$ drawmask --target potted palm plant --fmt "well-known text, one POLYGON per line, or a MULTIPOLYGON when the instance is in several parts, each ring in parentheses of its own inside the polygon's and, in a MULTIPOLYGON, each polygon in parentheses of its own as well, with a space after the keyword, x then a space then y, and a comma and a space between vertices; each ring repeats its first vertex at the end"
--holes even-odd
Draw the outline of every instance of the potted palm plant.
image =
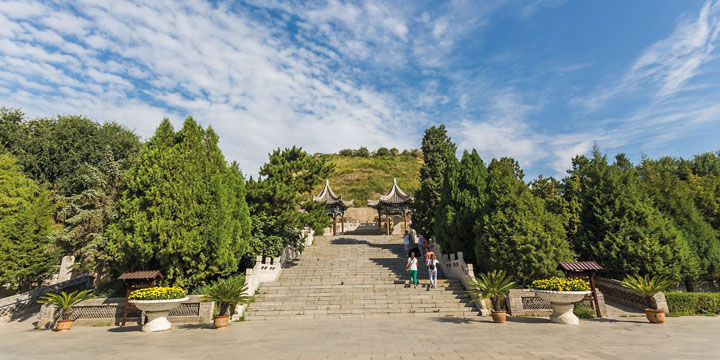
MULTIPOLYGON (((652 298, 658 293, 665 290, 674 283, 673 281, 661 276, 650 277, 648 274, 643 277, 629 275, 623 280, 622 285, 627 288, 635 291, 645 296, 650 304, 654 304, 652 298)), ((645 311, 647 320, 652 323, 661 324, 665 322, 665 309, 657 309, 657 305, 650 305, 655 307, 656 309, 645 308, 645 311)))
POLYGON ((38 303, 47 303, 55 306, 61 311, 61 320, 57 321, 56 328, 57 331, 66 331, 71 329, 74 320, 71 317, 72 307, 85 300, 92 298, 93 294, 93 290, 84 290, 80 291, 79 290, 69 293, 69 294, 63 291, 59 293, 54 293, 46 294, 38 300, 38 303))
POLYGON ((475 302, 484 301, 484 299, 490 299, 493 308, 491 313, 494 323, 503 323, 506 319, 506 313, 505 309, 506 299, 509 292, 516 285, 506 273, 502 270, 495 270, 485 274, 480 274, 477 280, 470 282, 471 289, 466 292, 474 299, 470 301, 475 302))
POLYGON ((247 295, 247 288, 244 277, 234 277, 232 278, 216 280, 208 287, 205 295, 203 301, 208 302, 212 301, 216 303, 217 314, 214 318, 214 328, 223 328, 228 326, 230 314, 230 310, 238 304, 246 304, 250 302, 251 297, 247 295))

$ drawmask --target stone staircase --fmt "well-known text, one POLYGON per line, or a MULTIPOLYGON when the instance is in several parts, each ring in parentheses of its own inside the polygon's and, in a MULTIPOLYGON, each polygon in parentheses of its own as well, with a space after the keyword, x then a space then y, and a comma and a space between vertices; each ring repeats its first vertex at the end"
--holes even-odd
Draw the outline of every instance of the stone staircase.
POLYGON ((411 316, 453 316, 460 317, 478 315, 478 311, 469 301, 459 280, 445 279, 440 271, 438 278, 438 288, 429 289, 428 271, 423 257, 419 259, 418 288, 407 287, 408 277, 404 268, 406 261, 400 235, 378 236, 344 235, 339 236, 315 237, 315 244, 306 248, 300 259, 288 265, 283 271, 278 281, 261 285, 254 303, 249 306, 245 319, 251 320, 310 318, 325 318, 411 316))

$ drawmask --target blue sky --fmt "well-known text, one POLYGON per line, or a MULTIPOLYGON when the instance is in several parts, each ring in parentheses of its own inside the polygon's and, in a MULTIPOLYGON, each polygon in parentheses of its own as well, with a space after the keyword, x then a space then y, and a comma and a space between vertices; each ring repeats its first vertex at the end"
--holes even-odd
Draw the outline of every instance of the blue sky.
POLYGON ((720 41, 720 3, 716 1, 575 1, 547 0, 342 2, 220 1, 0 1, 0 105, 22 108, 30 117, 80 113, 100 121, 119 121, 147 138, 165 116, 178 125, 189 115, 218 131, 227 160, 238 160, 246 174, 255 174, 273 148, 299 145, 311 152, 336 152, 343 148, 418 147, 425 127, 443 122, 460 149, 476 148, 485 158, 515 156, 530 178, 538 174, 562 176, 573 155, 588 153, 594 142, 611 155, 623 151, 632 159, 670 155, 686 157, 720 149, 720 63, 716 47, 720 41))

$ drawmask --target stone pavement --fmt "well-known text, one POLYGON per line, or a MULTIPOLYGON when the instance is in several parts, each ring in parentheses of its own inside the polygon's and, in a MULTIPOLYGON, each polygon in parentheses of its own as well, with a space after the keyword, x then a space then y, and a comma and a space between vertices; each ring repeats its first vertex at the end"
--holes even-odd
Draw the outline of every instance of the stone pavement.
POLYGON ((30 322, 0 324, 0 359, 36 359, 43 358, 72 359, 349 359, 648 359, 720 359, 720 317, 693 317, 671 318, 663 325, 653 325, 640 318, 612 320, 582 320, 579 326, 554 325, 544 318, 514 318, 506 324, 494 324, 486 317, 458 318, 450 317, 398 318, 310 319, 271 320, 236 322, 226 329, 216 330, 204 325, 180 325, 167 332, 149 334, 141 333, 137 327, 77 327, 66 333, 33 329, 30 322))

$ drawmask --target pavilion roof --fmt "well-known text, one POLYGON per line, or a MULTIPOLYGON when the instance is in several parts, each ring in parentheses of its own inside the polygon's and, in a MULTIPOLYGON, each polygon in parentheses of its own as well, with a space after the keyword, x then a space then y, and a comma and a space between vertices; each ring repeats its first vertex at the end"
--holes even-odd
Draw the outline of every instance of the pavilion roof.
POLYGON ((331 189, 329 184, 329 180, 326 180, 325 186, 317 196, 313 196, 313 201, 321 203, 325 203, 327 205, 338 205, 344 208, 348 208, 354 206, 354 200, 346 201, 342 199, 342 196, 337 196, 331 189))
POLYGON ((384 195, 380 195, 378 200, 368 200, 368 206, 375 208, 377 208, 382 205, 397 205, 408 204, 414 202, 414 198, 406 193, 398 186, 395 177, 393 180, 393 185, 389 191, 384 195))

